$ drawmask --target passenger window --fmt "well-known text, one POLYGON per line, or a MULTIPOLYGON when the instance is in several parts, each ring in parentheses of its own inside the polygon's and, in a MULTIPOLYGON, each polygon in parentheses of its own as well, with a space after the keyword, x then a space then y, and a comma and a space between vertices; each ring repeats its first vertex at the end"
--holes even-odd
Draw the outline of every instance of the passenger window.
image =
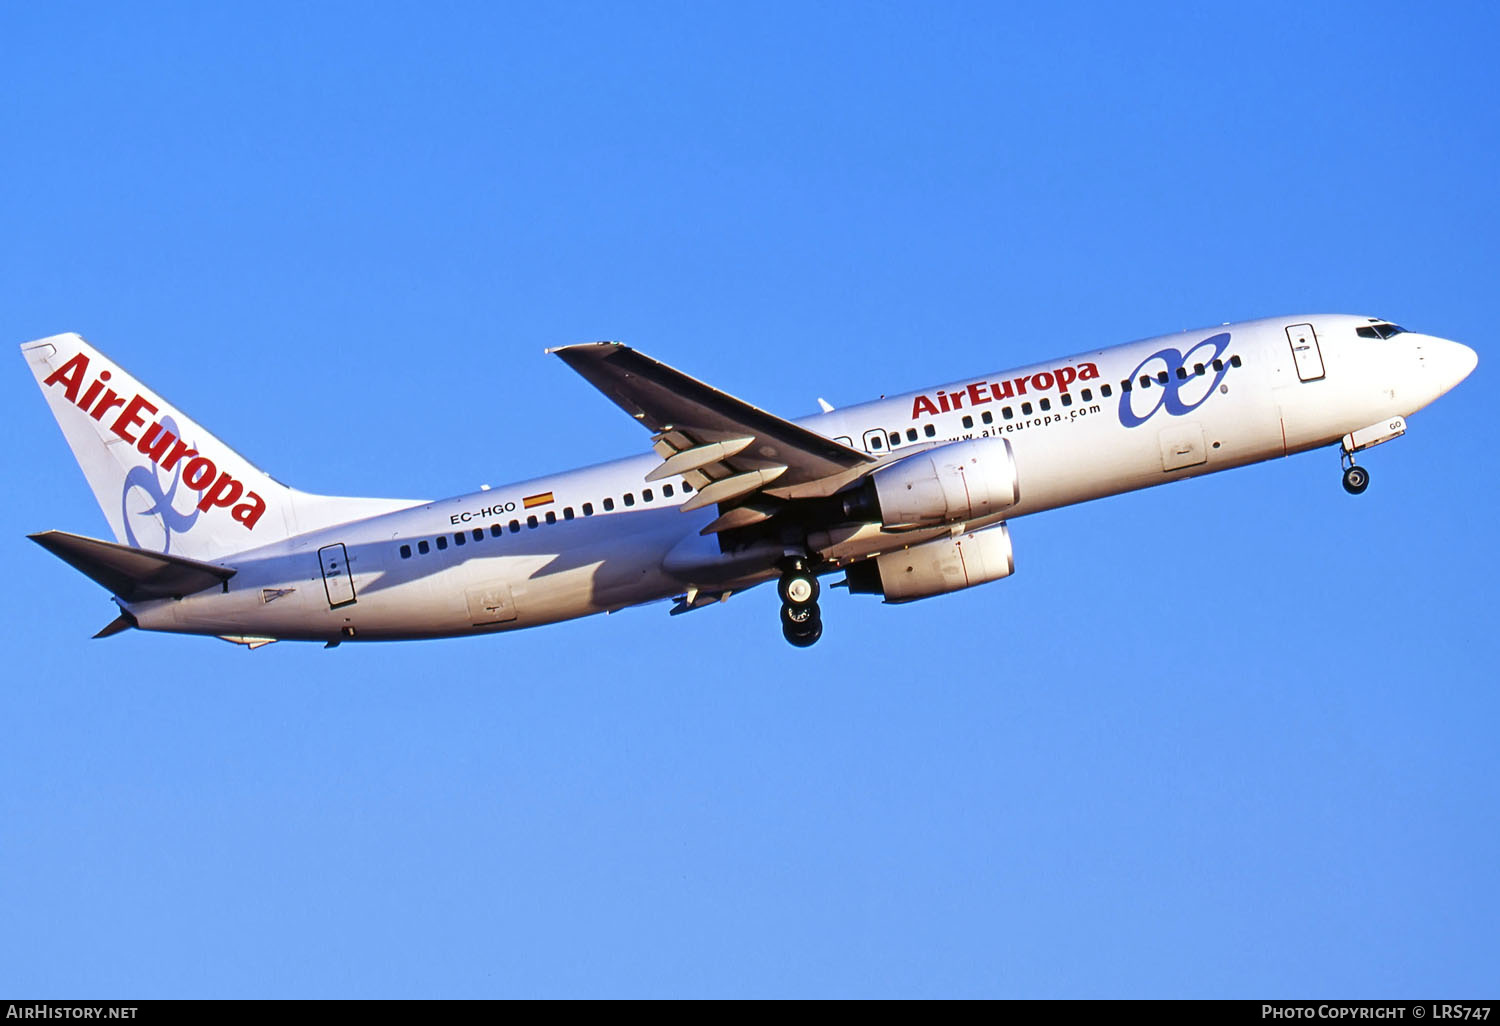
POLYGON ((539 522, 536 515, 529 515, 526 520, 527 527, 533 529, 539 527, 539 522))
POLYGON ((1073 403, 1073 398, 1071 393, 1062 393, 1061 398, 1062 405, 1065 407, 1070 407, 1073 403))
POLYGON ((1222 359, 1215 359, 1212 365, 1215 372, 1222 372, 1224 369, 1224 365, 1222 359))
POLYGON ((935 424, 929 423, 924 426, 924 432, 927 438, 932 438, 936 436, 935 424))
POLYGON ((436 546, 438 550, 445 550, 448 546, 448 544, 446 536, 437 536, 435 540, 436 546))
POLYGON ((555 511, 548 511, 545 515, 546 522, 549 524, 555 524, 557 521, 557 515, 555 511))
POLYGON ((635 498, 633 493, 628 492, 624 494, 623 499, 624 505, 632 508, 635 503, 635 498))
POLYGON ((1166 371, 1162 371, 1157 374, 1157 379, 1160 384, 1165 385, 1169 382, 1169 376, 1166 371))
POLYGON ((1198 376, 1204 375, 1206 370, 1205 366, 1201 363, 1194 364, 1194 374, 1198 376))
POLYGON ((916 442, 918 439, 918 434, 916 428, 908 428, 906 431, 906 437, 909 442, 916 442))
POLYGON ((1230 363, 1233 367, 1238 368, 1242 366, 1241 358, 1238 354, 1231 356, 1230 363))
POLYGON ((871 434, 869 437, 870 448, 874 450, 880 450, 883 446, 883 439, 878 435, 871 434))
POLYGON ((1029 402, 1023 402, 1021 406, 1021 411, 1023 415, 1031 415, 1033 411, 1032 404, 1029 402))
POLYGON ((427 540, 420 540, 417 544, 417 550, 419 554, 427 555, 431 549, 427 540))
POLYGON ((1127 379, 1121 381, 1122 391, 1128 393, 1132 391, 1133 384, 1131 380, 1127 379))
POLYGON ((582 506, 582 511, 585 517, 592 516, 594 513, 593 505, 589 502, 585 502, 582 506))
POLYGON ((454 541, 455 545, 461 546, 465 544, 467 540, 464 532, 456 532, 454 536, 454 541))
POLYGON ((645 502, 653 501, 653 489, 647 488, 642 491, 642 500, 645 502))
POLYGON ((1184 380, 1188 377, 1188 373, 1186 367, 1179 366, 1176 370, 1176 375, 1179 380, 1184 380))
POLYGON ((570 521, 575 518, 575 514, 573 508, 569 506, 564 508, 563 513, 563 518, 570 521))
MULTIPOLYGON (((1082 401, 1087 402, 1091 401, 1092 397, 1091 389, 1087 388, 1084 388, 1081 393, 1081 397, 1082 401)), ((1108 385, 1102 386, 1107 389, 1108 385)), ((1103 394, 1108 394, 1108 391, 1103 394)))
POLYGON ((685 480, 682 485, 684 493, 688 493, 693 490, 693 486, 685 480))
POLYGON ((492 538, 500 538, 503 533, 503 527, 497 523, 490 526, 490 533, 492 538))
POLYGON ((513 533, 518 533, 521 527, 519 520, 512 519, 509 523, 509 530, 513 533))
POLYGON ((605 497, 602 501, 603 509, 606 511, 613 511, 616 506, 612 497, 605 497))
POLYGON ((1039 402, 1040 408, 1042 411, 1046 411, 1050 410, 1051 406, 1050 398, 1044 396, 1039 402))
POLYGON ((1013 408, 1007 406, 1002 408, 1002 415, 1004 419, 1009 420, 1013 419, 1014 415, 1013 408))
POLYGON ((981 414, 981 419, 984 424, 988 425, 993 423, 993 415, 991 411, 986 410, 981 414))
POLYGON ((666 484, 662 486, 663 497, 670 498, 674 496, 674 488, 672 484, 666 484))
POLYGON ((901 436, 899 432, 891 432, 889 435, 889 442, 891 447, 898 447, 901 443, 901 436))
POLYGON ((404 544, 400 546, 400 554, 401 558, 406 559, 410 558, 412 555, 412 551, 410 545, 404 544))
POLYGON ((972 429, 974 425, 973 417, 969 415, 965 415, 962 419, 962 424, 965 429, 972 429))
POLYGON ((1151 383, 1151 377, 1144 375, 1142 375, 1139 380, 1140 384, 1143 389, 1149 388, 1151 383))
POLYGON ((473 540, 477 542, 482 540, 484 535, 483 529, 479 528, 472 529, 473 540))

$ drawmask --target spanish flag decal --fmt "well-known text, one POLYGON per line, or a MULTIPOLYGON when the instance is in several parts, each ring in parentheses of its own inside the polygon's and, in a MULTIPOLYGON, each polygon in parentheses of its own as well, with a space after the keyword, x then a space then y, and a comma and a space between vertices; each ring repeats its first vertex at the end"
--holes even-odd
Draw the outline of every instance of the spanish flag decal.
POLYGON ((530 509, 550 504, 554 502, 554 493, 549 491, 544 493, 524 497, 523 502, 523 508, 530 509))

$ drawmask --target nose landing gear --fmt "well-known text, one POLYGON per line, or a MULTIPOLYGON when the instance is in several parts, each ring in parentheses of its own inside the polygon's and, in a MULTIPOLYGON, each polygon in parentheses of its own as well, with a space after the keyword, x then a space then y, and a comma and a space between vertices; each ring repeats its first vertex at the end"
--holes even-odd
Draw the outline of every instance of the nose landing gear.
POLYGON ((1346 451, 1342 455, 1342 460, 1344 467, 1342 478, 1342 485, 1345 491, 1352 495, 1359 495, 1367 489, 1370 479, 1369 472, 1364 468, 1358 466, 1354 463, 1352 454, 1346 451))
POLYGON ((807 570, 800 563, 785 572, 778 583, 778 593, 782 601, 781 618, 783 633, 787 641, 797 647, 808 647, 815 643, 822 635, 821 615, 817 602, 819 587, 816 576, 807 570))

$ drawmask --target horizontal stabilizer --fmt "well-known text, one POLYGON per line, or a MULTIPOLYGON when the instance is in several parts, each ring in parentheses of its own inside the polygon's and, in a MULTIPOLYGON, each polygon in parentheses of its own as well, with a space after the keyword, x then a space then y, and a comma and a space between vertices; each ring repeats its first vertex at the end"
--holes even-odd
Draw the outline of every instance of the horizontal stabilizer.
POLYGON ((170 597, 177 598, 223 584, 236 574, 235 569, 58 531, 48 531, 28 536, 34 541, 127 602, 170 597))
POLYGON ((138 623, 135 617, 127 611, 122 611, 117 617, 93 636, 94 639, 109 637, 129 629, 138 628, 138 623))

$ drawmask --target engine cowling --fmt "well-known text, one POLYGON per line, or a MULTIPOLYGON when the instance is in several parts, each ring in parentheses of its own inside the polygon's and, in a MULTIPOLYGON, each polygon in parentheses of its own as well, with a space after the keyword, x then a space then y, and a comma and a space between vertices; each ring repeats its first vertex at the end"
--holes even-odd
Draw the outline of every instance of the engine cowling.
POLYGON ((883 525, 889 528, 918 527, 972 520, 998 513, 1014 505, 1019 499, 1019 478, 1009 439, 991 437, 954 443, 908 457, 870 476, 883 525))
POLYGON ((848 570, 850 592, 881 594, 888 603, 901 603, 955 591, 1007 577, 1014 571, 1013 549, 1007 526, 1003 523, 977 532, 938 539, 895 552, 889 552, 850 566, 848 570))

